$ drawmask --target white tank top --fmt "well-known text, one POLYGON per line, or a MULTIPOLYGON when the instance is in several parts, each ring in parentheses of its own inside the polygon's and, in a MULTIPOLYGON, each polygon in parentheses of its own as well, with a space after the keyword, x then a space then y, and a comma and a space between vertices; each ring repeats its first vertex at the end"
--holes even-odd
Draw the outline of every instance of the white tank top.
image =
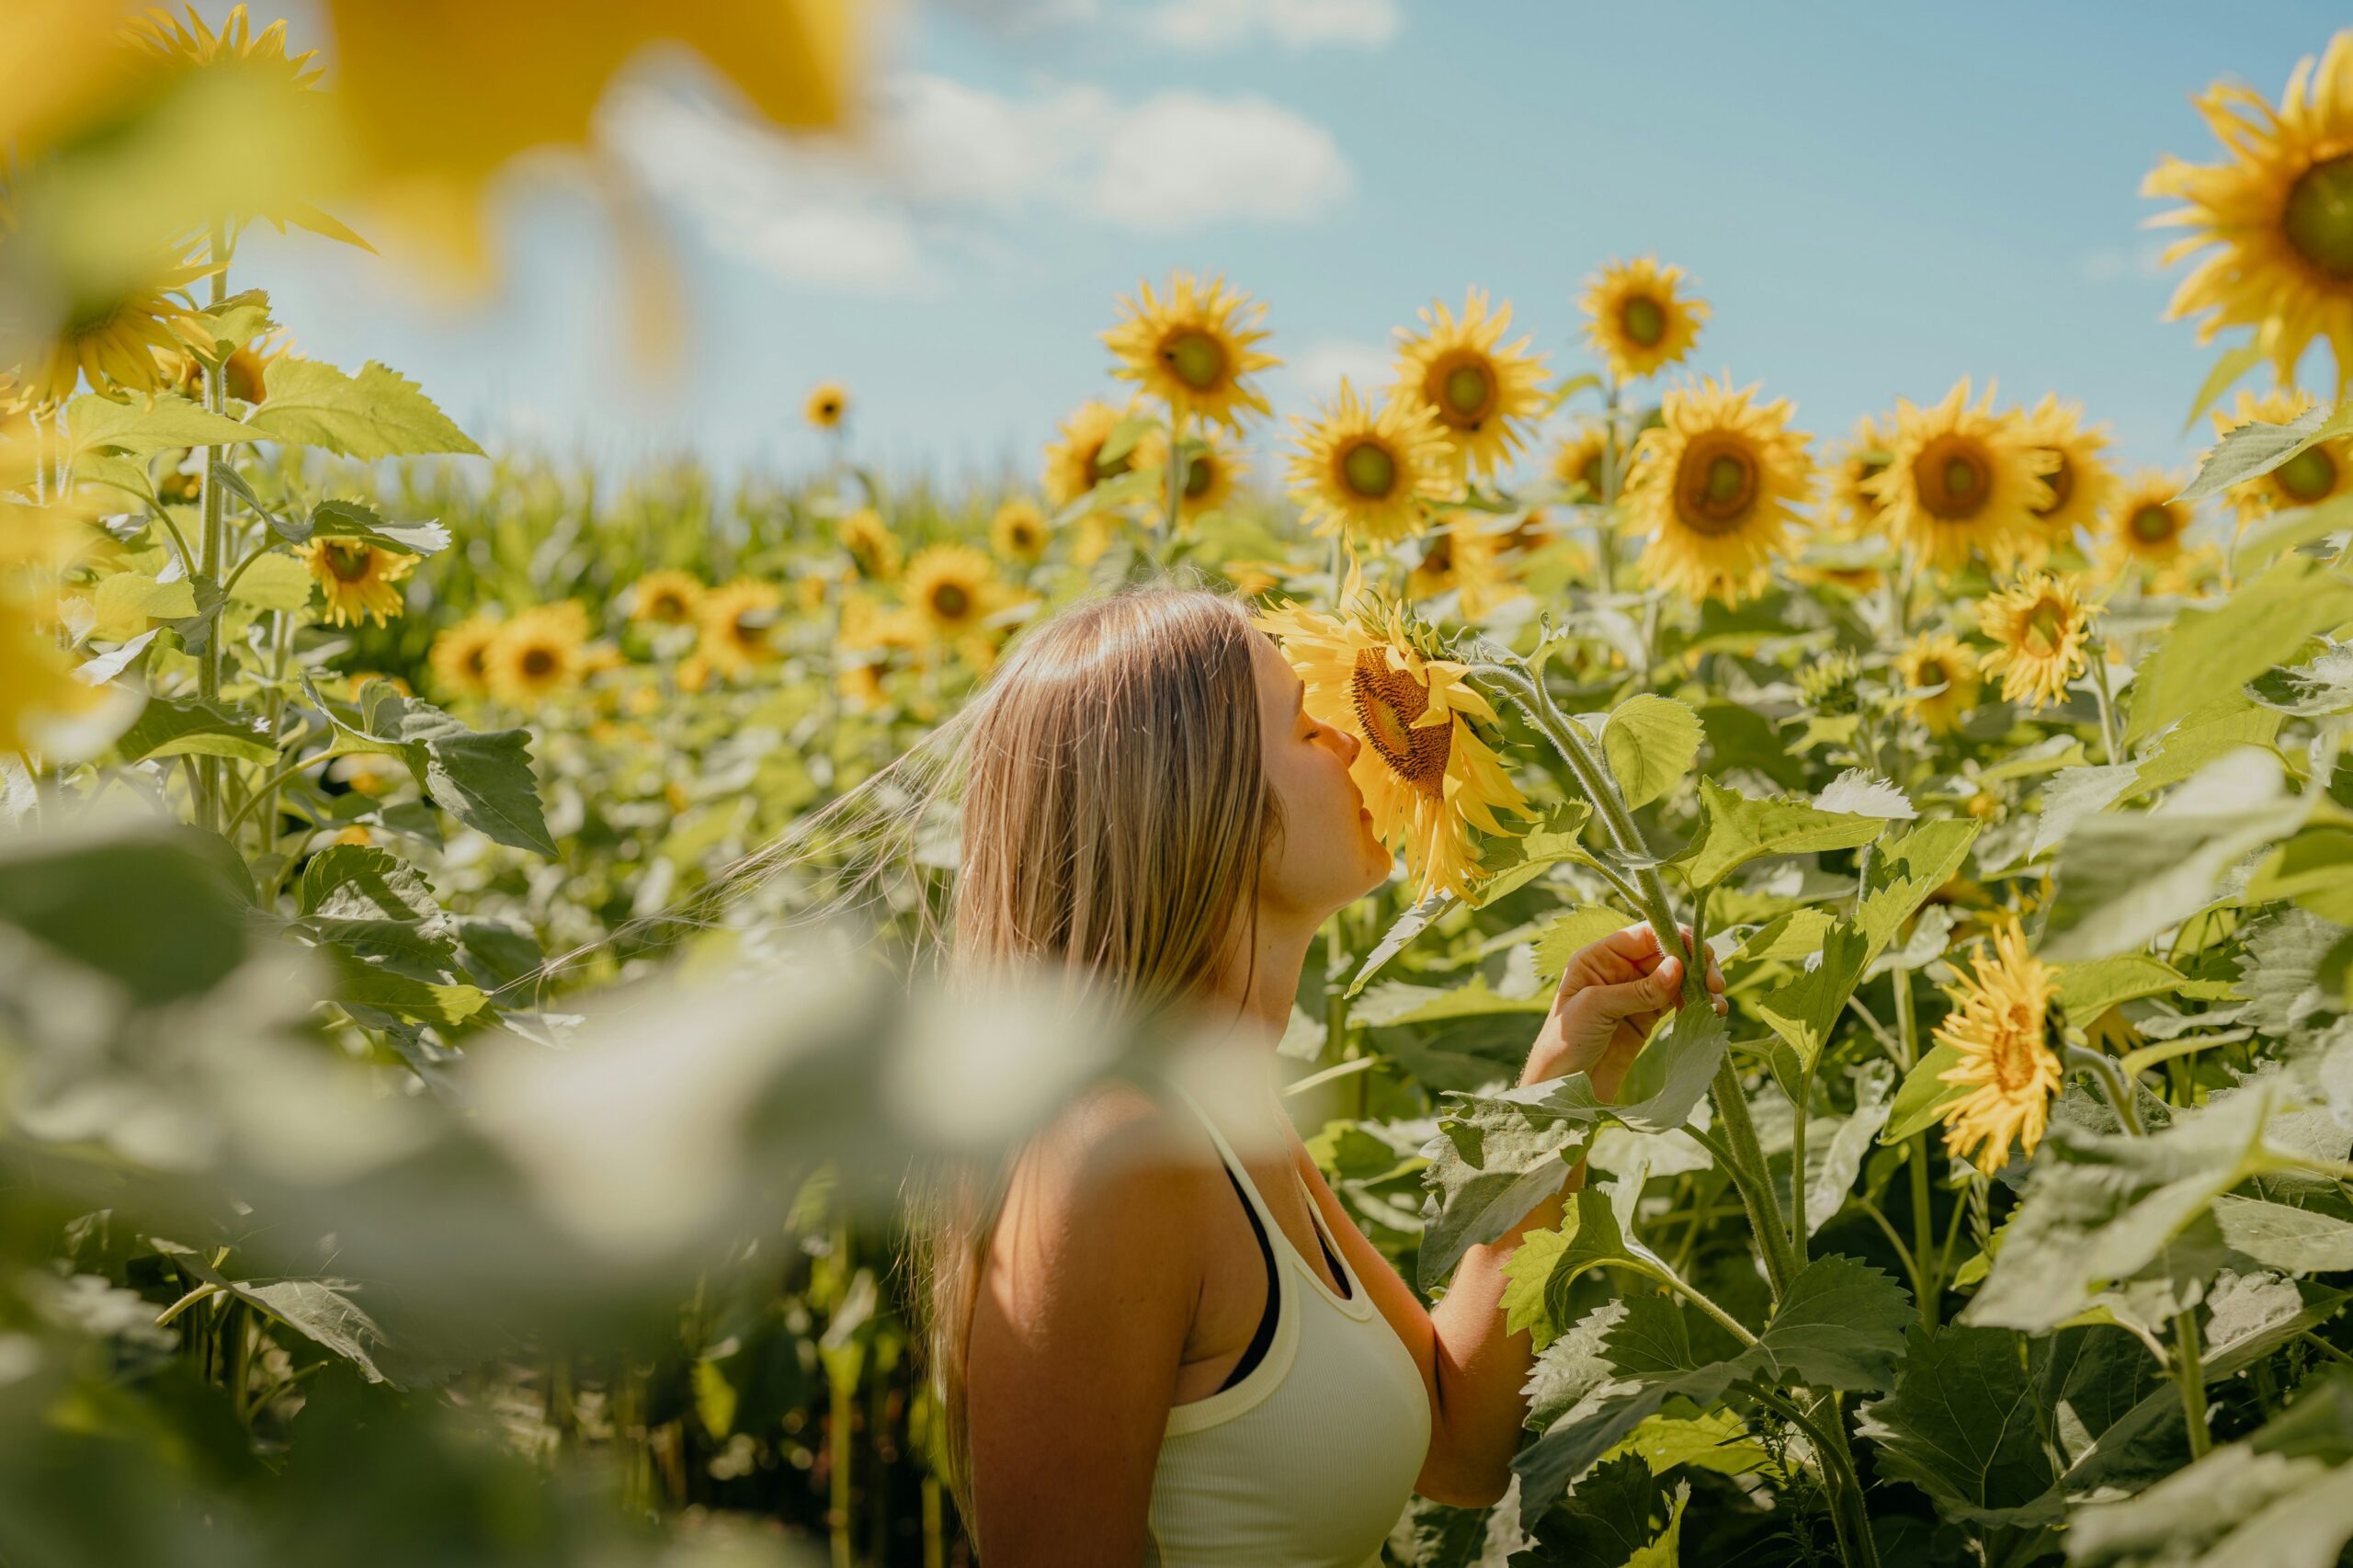
POLYGON ((1384 1541, 1406 1506, 1428 1449, 1429 1397, 1414 1359, 1342 1255, 1339 1262, 1351 1293, 1342 1300, 1280 1228, 1239 1157, 1198 1101, 1179 1087, 1176 1091, 1199 1116, 1264 1228, 1276 1258, 1277 1324, 1265 1356, 1239 1383, 1170 1410, 1157 1460, 1149 1511, 1148 1568, 1375 1568, 1384 1541))

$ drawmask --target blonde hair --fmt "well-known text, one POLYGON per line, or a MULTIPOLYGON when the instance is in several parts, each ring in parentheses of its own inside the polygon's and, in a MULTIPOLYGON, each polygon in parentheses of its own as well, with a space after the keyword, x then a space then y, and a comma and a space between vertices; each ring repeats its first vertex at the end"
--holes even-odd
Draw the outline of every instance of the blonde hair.
MULTIPOLYGON (((1265 777, 1252 642, 1260 636, 1238 601, 1202 590, 1151 585, 1074 607, 1032 631, 976 701, 958 752, 962 789, 961 851, 948 950, 949 985, 977 984, 1010 967, 1051 963, 1086 979, 1131 1017, 1147 1021, 1170 1016, 1211 982, 1238 946, 1255 966, 1257 880, 1280 824, 1265 777)), ((1014 1159, 1007 1156, 983 1169, 966 1162, 931 1165, 912 1184, 911 1257, 923 1355, 940 1400, 947 1477, 972 1530, 972 1454, 966 1388, 971 1322, 1014 1159)))

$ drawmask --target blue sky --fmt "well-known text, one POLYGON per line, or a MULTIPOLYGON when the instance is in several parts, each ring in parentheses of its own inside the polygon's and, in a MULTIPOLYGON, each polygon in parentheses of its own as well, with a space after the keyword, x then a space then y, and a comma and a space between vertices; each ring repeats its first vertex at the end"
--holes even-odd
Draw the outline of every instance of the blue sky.
POLYGON ((789 145, 735 121, 710 93, 657 72, 608 101, 608 142, 655 192, 690 312, 680 370, 660 383, 627 350, 625 286, 608 219, 574 174, 518 175, 501 199, 506 272, 487 298, 457 306, 424 291, 398 267, 304 237, 256 236, 236 281, 271 286, 303 351, 345 363, 381 358, 413 375, 485 442, 531 441, 620 467, 678 448, 788 471, 821 458, 798 413, 808 385, 835 376, 854 389, 858 453, 898 472, 1027 475, 1063 410, 1110 387, 1099 341, 1118 295, 1176 267, 1221 271, 1268 305, 1278 414, 1303 412, 1337 374, 1380 365, 1392 327, 1476 283, 1506 299, 1557 370, 1584 368, 1574 300, 1604 259, 1652 251, 1689 269, 1714 308, 1695 363, 1796 401, 1799 426, 1828 437, 1899 395, 1933 401, 1959 376, 1997 377, 2006 403, 2059 391, 2109 425, 2123 461, 2181 463, 2202 443, 2178 432, 2212 352, 2160 315, 2177 271, 2159 276, 2138 181, 2161 152, 2214 155, 2189 94, 2232 74, 2275 99, 2298 57, 2319 51, 2342 13, 2316 4, 1601 5, 1553 0, 965 0, 903 8, 882 42, 870 141, 861 152, 789 145))

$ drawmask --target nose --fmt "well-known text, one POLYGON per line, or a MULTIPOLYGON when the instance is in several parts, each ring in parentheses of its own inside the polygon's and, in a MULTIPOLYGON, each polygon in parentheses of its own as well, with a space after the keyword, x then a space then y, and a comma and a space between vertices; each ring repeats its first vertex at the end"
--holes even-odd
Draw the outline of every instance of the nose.
POLYGON ((1339 737, 1343 744, 1344 760, 1352 763, 1360 750, 1363 743, 1358 736, 1348 731, 1335 727, 1335 732, 1339 737))

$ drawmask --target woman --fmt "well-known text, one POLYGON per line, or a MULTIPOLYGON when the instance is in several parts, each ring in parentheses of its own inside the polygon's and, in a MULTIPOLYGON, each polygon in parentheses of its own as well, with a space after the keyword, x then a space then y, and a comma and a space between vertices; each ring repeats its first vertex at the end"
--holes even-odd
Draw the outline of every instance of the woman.
MULTIPOLYGON (((1436 1310, 1426 1309, 1347 1214, 1303 1149, 1265 1070, 1249 1095, 1211 1109, 1173 1083, 1107 1083, 1082 1098, 997 1172, 938 1205, 927 1242, 930 1366, 942 1389, 960 1499, 986 1567, 1358 1568, 1378 1557, 1411 1492, 1461 1506, 1490 1504, 1504 1493, 1524 1418, 1529 1336, 1505 1333, 1501 1270, 1523 1231, 1559 1223, 1560 1199, 1547 1200, 1494 1244, 1472 1248, 1436 1310)), ((980 700, 967 734, 952 966, 961 977, 1026 960, 1066 960, 1143 1016, 1189 1015, 1270 1050, 1287 1026, 1312 938, 1332 913, 1379 886, 1392 869, 1348 771, 1360 743, 1303 711, 1301 681, 1236 602, 1207 592, 1152 586, 1074 608, 1031 633, 980 700)), ((1643 927, 1621 932, 1578 953, 1529 1052, 1522 1085, 1582 1070, 1611 1094, 1654 1022, 1676 1002, 1681 967, 1643 927)))

